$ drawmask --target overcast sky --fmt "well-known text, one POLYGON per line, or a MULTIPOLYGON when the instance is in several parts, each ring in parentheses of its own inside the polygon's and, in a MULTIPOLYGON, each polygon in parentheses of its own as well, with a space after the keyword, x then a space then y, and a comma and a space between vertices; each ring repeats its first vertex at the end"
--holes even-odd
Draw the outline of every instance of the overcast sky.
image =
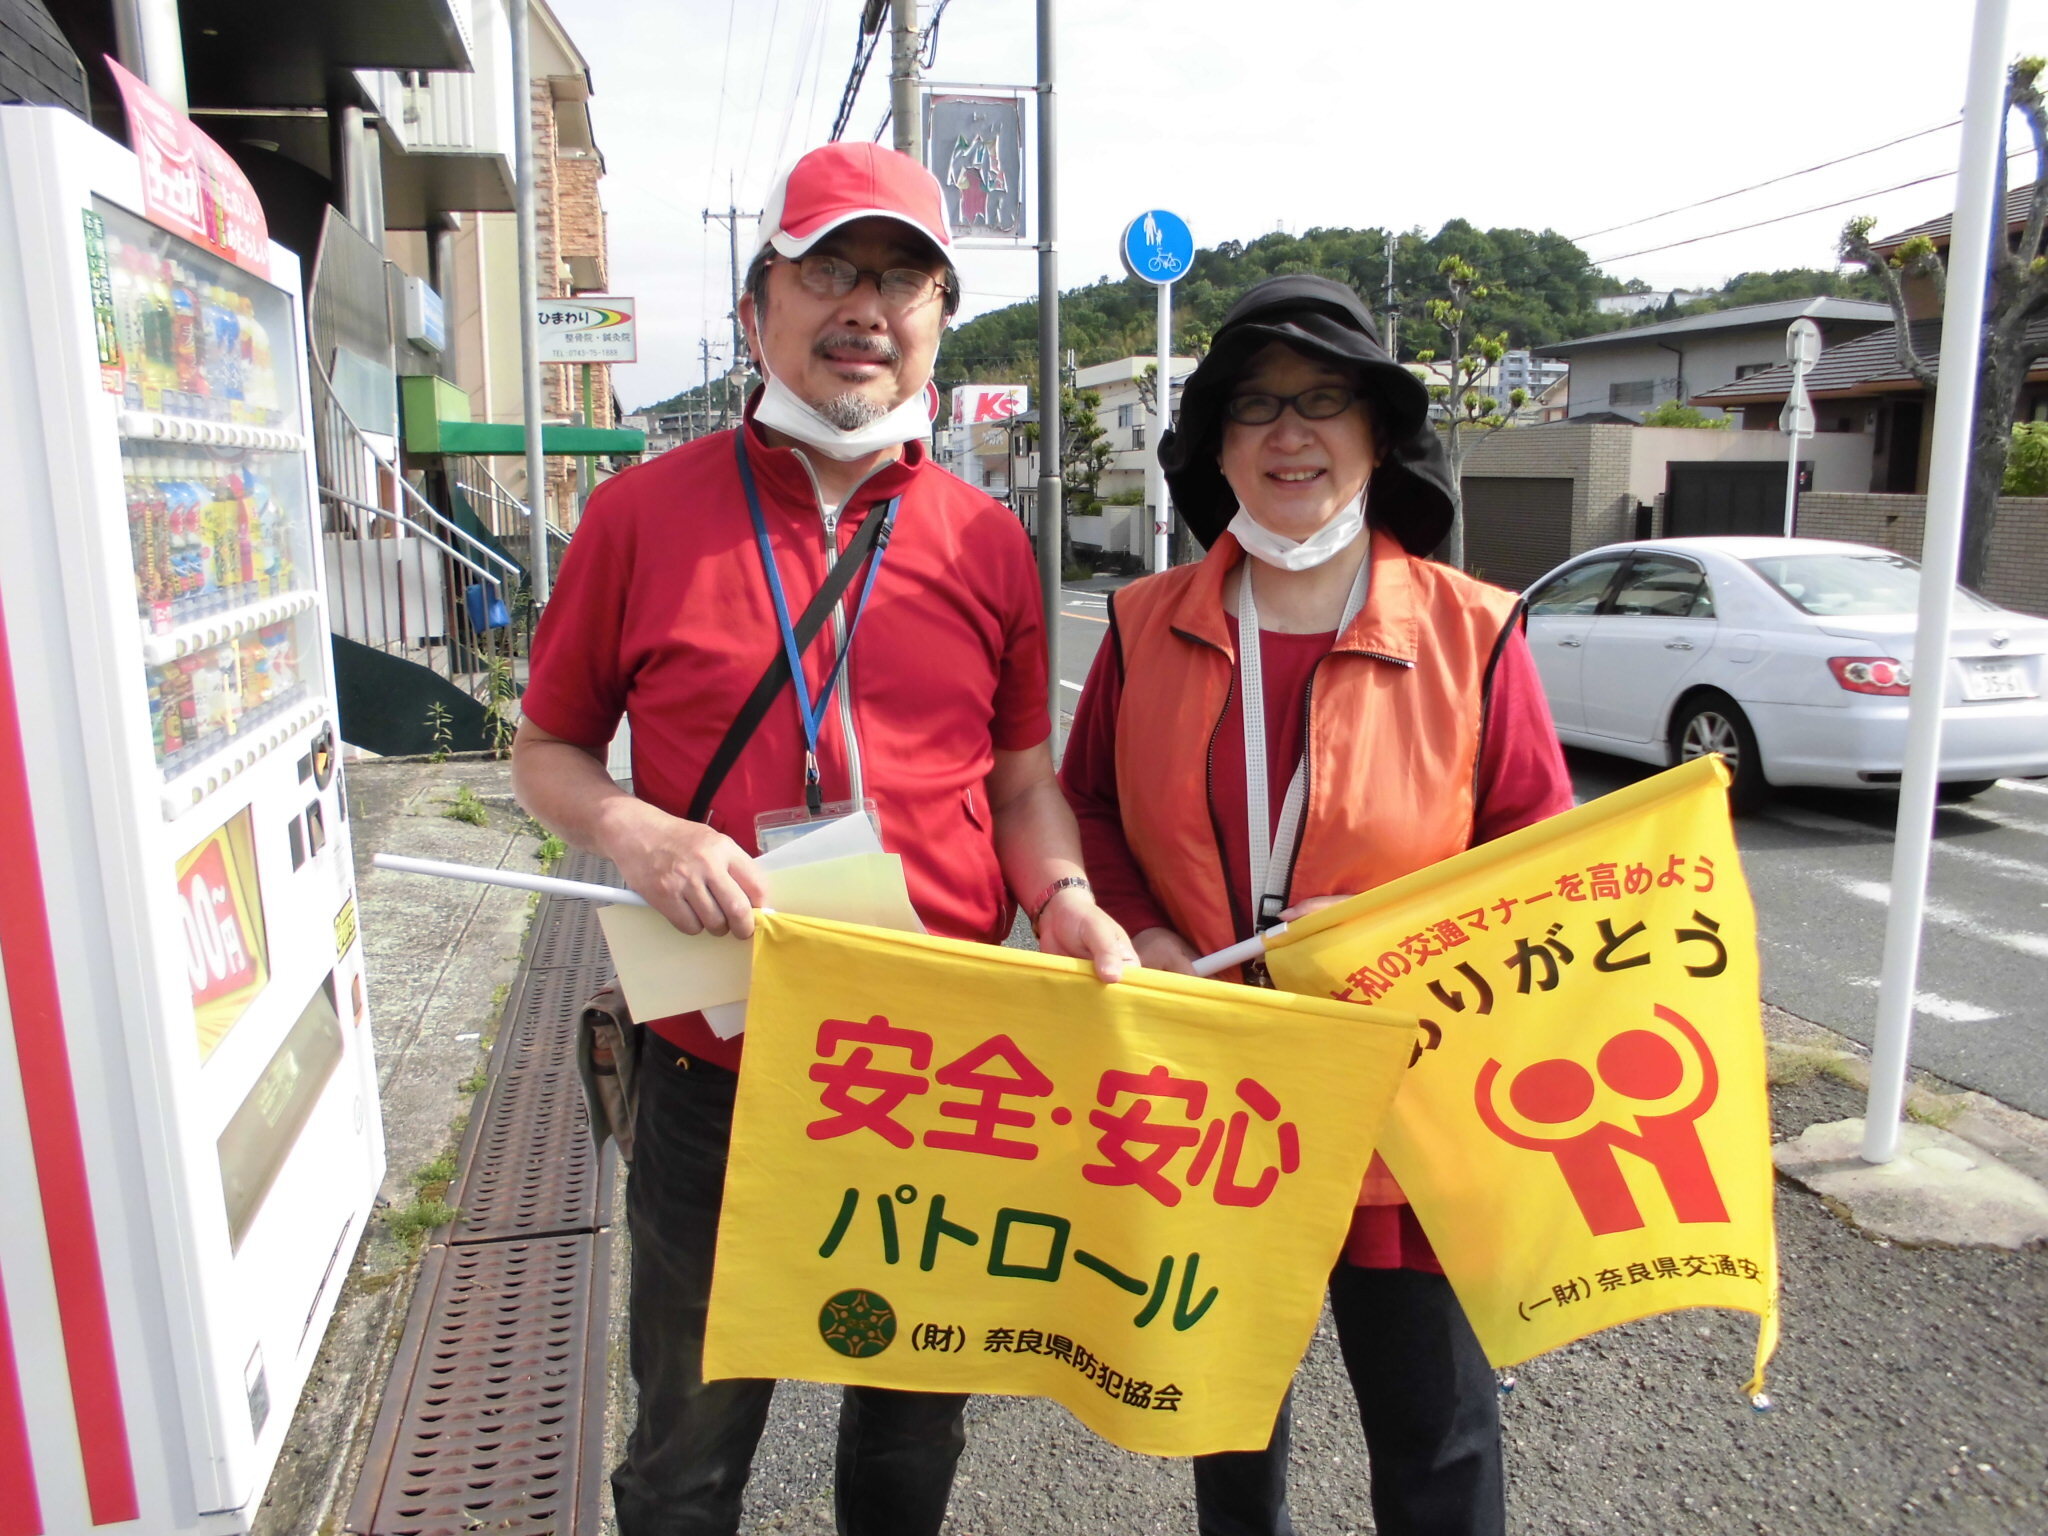
MULTIPOLYGON (((1117 239, 1128 220, 1154 206, 1182 214, 1200 245, 1322 226, 1436 230, 1446 219, 1559 231, 1612 274, 1662 287, 1716 284, 1741 271, 1832 264, 1835 236, 1848 217, 1867 212, 1889 229, 1948 211, 1961 132, 1953 126, 1869 155, 1857 152, 1954 120, 1962 107, 1971 9, 1968 0, 1779 0, 1769 7, 1693 7, 1610 0, 1428 6, 1369 0, 1127 0, 1114 4, 1058 4, 1059 284, 1066 290, 1118 271, 1117 239), (1846 163, 1613 233, 1594 233, 1851 154, 1846 163), (1721 231, 1839 202, 1741 234, 1721 231)), ((612 291, 639 299, 641 363, 615 369, 615 388, 631 410, 698 381, 700 337, 730 348, 725 226, 703 222, 706 207, 755 210, 781 164, 827 137, 853 62, 860 0, 549 0, 593 69, 592 123, 605 158, 612 291)), ((929 78, 949 84, 1027 85, 1036 77, 1034 0, 948 0, 929 78)), ((1036 295, 1035 252, 963 251, 964 316, 1036 295)), ((857 100, 846 136, 874 138, 888 106, 885 37, 857 100)), ((2048 0, 2013 0, 2008 54, 2048 51, 2048 0)), ((742 264, 755 231, 742 222, 742 264)))

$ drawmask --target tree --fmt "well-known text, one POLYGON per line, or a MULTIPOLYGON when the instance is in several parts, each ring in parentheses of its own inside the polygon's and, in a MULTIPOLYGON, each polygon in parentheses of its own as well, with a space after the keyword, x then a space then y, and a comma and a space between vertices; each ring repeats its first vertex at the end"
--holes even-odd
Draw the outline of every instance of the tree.
MULTIPOLYGON (((1097 492, 1101 475, 1110 467, 1113 456, 1108 434, 1100 425, 1095 412, 1102 402, 1098 391, 1061 386, 1061 475, 1063 483, 1060 556, 1062 572, 1072 569, 1071 517, 1094 515, 1100 507, 1097 492)), ((1040 439, 1036 422, 1024 427, 1025 440, 1035 447, 1040 439)))
MULTIPOLYGON (((1983 586, 2000 491, 2013 441, 2011 426, 2026 377, 2035 360, 2048 353, 2048 343, 2029 341, 2029 324, 2048 309, 2048 117, 2037 81, 2048 60, 2033 56, 2016 61, 2008 71, 2005 106, 2022 112, 2035 150, 2036 178, 2017 237, 2005 220, 2006 178, 2004 154, 1998 160, 1993 201, 2001 237, 1993 241, 1986 293, 1982 355, 1967 474, 1959 581, 1972 589, 1983 586)), ((1934 366, 1917 351, 1908 322, 1904 285, 1910 277, 1945 283, 1946 269, 1941 251, 1924 235, 1904 242, 1886 257, 1873 249, 1869 237, 1875 220, 1865 217, 1851 221, 1842 232, 1840 251, 1844 261, 1859 263, 1878 279, 1894 312, 1898 362, 1933 395, 1938 385, 1934 366)))
POLYGON ((1668 427, 1714 429, 1728 429, 1731 424, 1729 417, 1709 417, 1696 407, 1681 404, 1673 398, 1665 401, 1644 415, 1642 425, 1648 427, 1668 427))
POLYGON ((2009 496, 2048 497, 2048 422, 2026 422, 2013 425, 2011 445, 2002 485, 2002 494, 2009 496))
POLYGON ((1488 299, 1493 289, 1479 281, 1480 273, 1460 256, 1444 256, 1437 268, 1447 296, 1429 298, 1423 309, 1444 337, 1446 361, 1438 365, 1435 349, 1421 349, 1414 355, 1439 381, 1427 386, 1434 407, 1442 411, 1442 427, 1450 473, 1453 520, 1442 551, 1447 563, 1462 569, 1465 563, 1461 468, 1469 450, 1469 434, 1477 432, 1481 441, 1506 427, 1528 398, 1525 390, 1514 388, 1509 397, 1510 413, 1502 414, 1498 399, 1480 394, 1477 383, 1500 362, 1507 349, 1507 332, 1489 335, 1473 321, 1469 306, 1488 299))

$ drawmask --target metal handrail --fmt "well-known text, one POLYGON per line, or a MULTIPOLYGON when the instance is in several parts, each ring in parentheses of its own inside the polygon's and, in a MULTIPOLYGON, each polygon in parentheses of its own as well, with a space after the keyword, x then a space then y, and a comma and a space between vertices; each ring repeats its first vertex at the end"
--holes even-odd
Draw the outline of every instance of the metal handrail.
MULTIPOLYGON (((392 522, 408 529, 416 536, 440 549, 451 559, 466 567, 482 580, 503 583, 505 578, 480 566, 428 529, 421 528, 388 509, 354 499, 323 485, 318 488, 322 496, 329 500, 392 522)), ((517 566, 508 566, 515 574, 517 566)))
MULTIPOLYGON (((397 466, 383 459, 369 443, 367 436, 342 404, 317 354, 309 354, 310 369, 322 386, 326 405, 372 456, 392 470, 392 477, 402 496, 417 504, 429 520, 472 547, 484 557, 501 565, 507 574, 516 581, 521 568, 457 525, 422 496, 398 470, 397 466)), ((403 525, 418 528, 410 519, 400 519, 403 525)))
MULTIPOLYGON (((530 506, 504 488, 478 457, 472 456, 470 462, 484 479, 490 482, 490 489, 473 486, 460 479, 455 480, 457 487, 472 494, 500 504, 509 506, 530 526, 533 513, 530 506)), ((546 523, 548 535, 566 548, 572 536, 551 520, 546 523)))

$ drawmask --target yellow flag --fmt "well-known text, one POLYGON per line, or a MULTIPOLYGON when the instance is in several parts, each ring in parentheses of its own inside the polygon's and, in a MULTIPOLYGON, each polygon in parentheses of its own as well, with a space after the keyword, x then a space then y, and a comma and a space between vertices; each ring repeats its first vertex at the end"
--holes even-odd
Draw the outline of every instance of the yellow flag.
POLYGON ((1772 1168, 1753 909, 1734 846, 1719 758, 1682 766, 1305 918, 1274 940, 1267 961, 1276 984, 1293 991, 1384 1005, 1420 1016, 1426 1044, 1381 1131, 1380 1150, 1430 1239, 1493 1364, 1513 1364, 1600 1329, 1680 1307, 1711 1306, 1754 1312, 1762 1319, 1751 1393, 1757 1393, 1778 1333, 1772 1168))
POLYGON ((1038 1395, 1059 1400, 1093 1431, 1130 1450, 1171 1456, 1265 1446, 1290 1378, 1311 1337, 1379 1124, 1417 1043, 1414 1016, 1143 970, 1104 987, 1081 961, 772 913, 760 920, 705 1352, 705 1376, 795 1378, 909 1389, 1038 1395))

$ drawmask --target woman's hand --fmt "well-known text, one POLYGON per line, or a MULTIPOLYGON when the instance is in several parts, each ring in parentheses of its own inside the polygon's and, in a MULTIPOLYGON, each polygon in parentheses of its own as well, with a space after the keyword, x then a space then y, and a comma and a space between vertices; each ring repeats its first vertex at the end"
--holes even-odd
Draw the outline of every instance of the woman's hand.
POLYGON ((1195 951, 1179 933, 1165 926, 1157 926, 1140 931, 1132 940, 1139 964, 1147 968, 1193 975, 1192 963, 1197 957, 1195 951))
POLYGON ((1099 907, 1085 886, 1069 886, 1056 892, 1039 915, 1036 930, 1039 946, 1044 953, 1092 960, 1098 979, 1107 984, 1120 980, 1126 966, 1141 963, 1131 941, 1120 926, 1099 907))
POLYGON ((1324 895, 1307 899, 1283 910, 1279 915, 1280 920, 1290 923, 1308 915, 1317 910, 1350 899, 1349 893, 1341 895, 1324 895))

